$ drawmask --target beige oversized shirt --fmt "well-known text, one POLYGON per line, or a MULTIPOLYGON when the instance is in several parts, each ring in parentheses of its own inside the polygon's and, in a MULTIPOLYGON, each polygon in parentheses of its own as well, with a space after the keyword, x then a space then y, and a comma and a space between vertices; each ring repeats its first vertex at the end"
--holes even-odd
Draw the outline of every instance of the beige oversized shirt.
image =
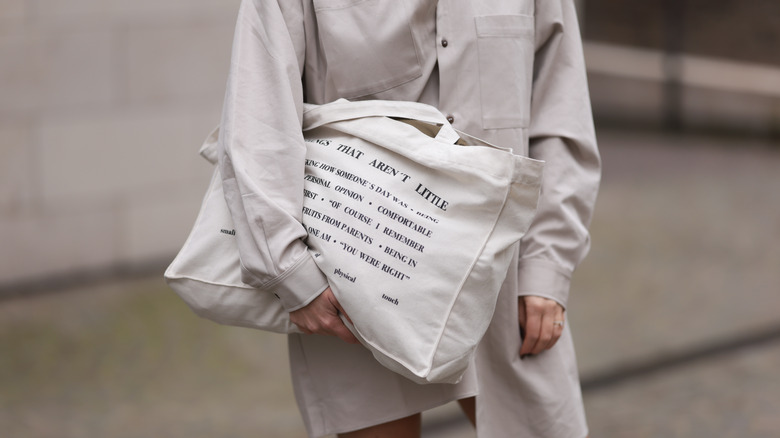
POLYGON ((244 0, 240 7, 221 126, 220 163, 227 200, 235 222, 245 283, 276 294, 288 312, 305 306, 327 287, 327 282, 306 249, 301 216, 305 148, 301 128, 303 102, 322 104, 341 98, 421 101, 438 107, 457 129, 546 162, 542 199, 535 223, 523 240, 517 271, 517 294, 547 296, 566 306, 571 274, 590 247, 587 229, 598 186, 600 167, 590 109, 581 44, 571 0, 290 0, 280 1, 244 0))
POLYGON ((571 274, 589 249, 588 226, 599 183, 600 163, 592 121, 580 37, 572 0, 244 0, 240 7, 220 134, 220 164, 226 198, 234 220, 245 282, 259 289, 275 293, 289 312, 305 306, 327 287, 327 280, 314 263, 304 242, 307 233, 301 224, 305 146, 301 130, 303 102, 322 104, 340 98, 420 101, 438 107, 458 130, 546 162, 538 216, 522 241, 502 287, 495 316, 476 354, 479 394, 477 402, 478 434, 485 437, 581 437, 587 434, 571 335, 567 327, 555 347, 532 358, 518 359, 517 295, 541 295, 566 305, 571 274))

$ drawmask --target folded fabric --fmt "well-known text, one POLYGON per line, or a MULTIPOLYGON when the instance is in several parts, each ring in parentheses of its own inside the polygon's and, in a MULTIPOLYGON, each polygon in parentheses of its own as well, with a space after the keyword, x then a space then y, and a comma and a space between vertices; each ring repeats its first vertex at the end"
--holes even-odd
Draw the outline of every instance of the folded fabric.
MULTIPOLYGON (((459 381, 493 314, 500 285, 505 277, 514 246, 529 228, 538 200, 543 162, 516 155, 454 130, 439 111, 427 105, 409 102, 340 100, 323 106, 306 105, 302 127, 307 147, 302 222, 308 233, 306 244, 352 323, 349 328, 383 365, 419 383, 459 381)), ((297 330, 274 295, 251 288, 241 282, 239 256, 230 214, 223 196, 220 174, 216 170, 191 234, 164 276, 172 288, 200 315, 220 323, 288 333, 297 330)), ((217 133, 213 133, 201 152, 213 160, 217 133)))

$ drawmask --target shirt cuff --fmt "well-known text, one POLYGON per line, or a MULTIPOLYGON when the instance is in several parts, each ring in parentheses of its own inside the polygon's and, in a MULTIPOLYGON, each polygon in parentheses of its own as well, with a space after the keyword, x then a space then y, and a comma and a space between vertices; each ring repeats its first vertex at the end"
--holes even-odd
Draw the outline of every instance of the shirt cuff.
POLYGON ((275 294, 280 301, 282 306, 288 313, 306 306, 323 292, 329 285, 326 276, 318 267, 309 253, 305 252, 303 256, 280 276, 271 282, 263 284, 259 289, 275 294))
POLYGON ((566 309, 569 294, 571 274, 570 272, 551 261, 535 259, 519 260, 518 274, 518 296, 538 296, 554 300, 566 309))

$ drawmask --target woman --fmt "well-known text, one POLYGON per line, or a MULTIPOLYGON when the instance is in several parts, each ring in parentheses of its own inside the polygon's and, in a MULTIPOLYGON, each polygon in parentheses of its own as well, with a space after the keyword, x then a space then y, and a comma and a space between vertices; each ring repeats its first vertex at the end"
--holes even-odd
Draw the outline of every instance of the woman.
POLYGON ((591 117, 580 37, 572 0, 243 0, 239 13, 220 134, 220 165, 226 197, 235 222, 245 283, 276 294, 292 319, 307 334, 288 337, 295 396, 310 435, 419 437, 420 411, 458 399, 481 437, 585 437, 587 432, 571 336, 564 315, 571 274, 589 248, 588 226, 599 182, 600 164, 591 117), (463 380, 458 385, 417 385, 379 366, 339 320, 340 307, 304 245, 305 231, 300 224, 305 148, 301 128, 303 102, 323 104, 340 98, 418 101, 438 107, 456 129, 546 162, 542 196, 535 222, 520 244, 500 294, 496 314, 463 380))

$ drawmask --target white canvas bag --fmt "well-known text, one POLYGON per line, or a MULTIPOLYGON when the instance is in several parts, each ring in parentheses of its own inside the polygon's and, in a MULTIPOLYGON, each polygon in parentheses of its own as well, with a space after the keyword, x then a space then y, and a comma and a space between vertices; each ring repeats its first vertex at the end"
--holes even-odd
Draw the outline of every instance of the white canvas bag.
MULTIPOLYGON (((497 296, 510 262, 513 246, 529 228, 538 200, 543 163, 518 155, 455 131, 437 109, 420 103, 377 101, 351 102, 340 100, 330 104, 305 108, 303 126, 307 146, 303 222, 309 234, 306 242, 318 266, 324 272, 335 295, 355 325, 349 328, 383 365, 417 382, 457 382, 465 369, 494 312, 497 296)), ((220 176, 216 171, 191 235, 165 275, 169 284, 198 314, 221 323, 284 332, 297 331, 273 294, 256 291, 240 281, 239 257, 235 238, 226 238, 224 230, 234 229, 223 195, 220 176)), ((215 134, 201 152, 214 161, 215 134)))

